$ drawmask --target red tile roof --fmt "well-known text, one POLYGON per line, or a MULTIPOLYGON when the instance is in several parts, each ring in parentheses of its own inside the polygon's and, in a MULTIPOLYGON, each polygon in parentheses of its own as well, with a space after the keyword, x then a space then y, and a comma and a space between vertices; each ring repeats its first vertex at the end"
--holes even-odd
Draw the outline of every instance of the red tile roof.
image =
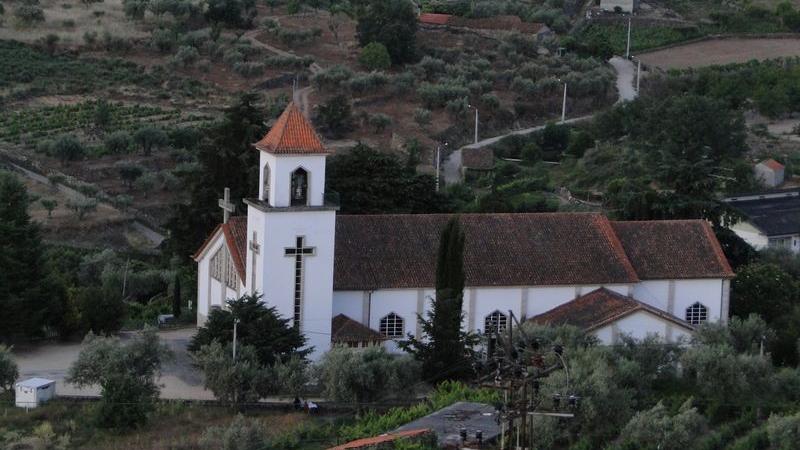
MULTIPOLYGON (((466 214, 458 216, 466 235, 464 259, 467 286, 528 286, 629 284, 644 279, 681 279, 730 278, 734 275, 710 226, 702 220, 624 222, 611 222, 599 213, 534 213, 530 214, 466 214)), ((338 215, 336 222, 334 269, 334 290, 365 290, 399 288, 426 288, 435 286, 436 253, 442 229, 452 215, 432 214, 428 215, 338 215)), ((221 227, 240 276, 244 282, 247 241, 246 217, 234 217, 221 227)), ((196 260, 218 232, 219 226, 195 255, 196 260)))
POLYGON ((688 329, 693 329, 689 324, 672 315, 631 298, 605 288, 600 288, 569 302, 565 303, 542 314, 532 317, 529 321, 545 325, 573 325, 587 331, 591 331, 616 321, 638 311, 645 311, 688 329))
POLYGON ((313 127, 294 103, 290 103, 267 134, 261 140, 254 144, 255 149, 275 154, 323 154, 328 153, 313 127))
POLYGON ((373 437, 360 439, 328 449, 329 450, 346 450, 363 448, 371 446, 376 446, 380 444, 391 442, 403 438, 409 438, 416 437, 431 433, 431 429, 420 429, 416 430, 412 430, 388 433, 373 437))
MULTIPOLYGON (((605 217, 599 214, 565 213, 541 213, 537 214, 466 214, 458 216, 466 235, 464 261, 467 286, 520 286, 631 283, 639 280, 605 217)), ((419 288, 435 286, 436 252, 443 227, 452 216, 445 214, 427 215, 387 215, 337 216, 333 286, 337 290, 366 290, 386 288, 419 288)))
POLYGON ((705 220, 670 220, 663 221, 612 222, 612 226, 640 279, 671 279, 732 278, 734 274, 712 229, 705 220))
POLYGON ((221 229, 232 259, 242 283, 246 282, 246 267, 245 263, 247 239, 247 218, 243 216, 230 217, 228 223, 220 224, 212 231, 207 239, 195 253, 192 257, 197 262, 206 249, 216 237, 221 229))
POLYGON ((361 342, 380 342, 386 339, 378 332, 358 322, 343 314, 339 314, 333 318, 332 323, 331 342, 336 343, 361 342))
POLYGON ((484 147, 480 148, 465 148, 461 150, 462 165, 464 168, 476 170, 491 170, 494 166, 494 151, 489 147, 484 147))
POLYGON ((784 170, 785 166, 777 161, 773 159, 770 158, 761 162, 760 164, 762 164, 773 170, 777 171, 780 170, 784 170))
POLYGON ((421 23, 435 25, 445 25, 452 16, 448 14, 424 13, 419 15, 418 21, 421 23))

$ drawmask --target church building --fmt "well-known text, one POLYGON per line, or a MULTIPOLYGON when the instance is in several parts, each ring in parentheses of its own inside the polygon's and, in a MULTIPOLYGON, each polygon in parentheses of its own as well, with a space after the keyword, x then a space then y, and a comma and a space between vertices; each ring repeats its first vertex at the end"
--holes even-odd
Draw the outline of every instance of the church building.
MULTIPOLYGON (((426 313, 434 296, 436 254, 441 232, 452 214, 339 215, 325 188, 326 147, 296 105, 290 104, 264 138, 253 145, 260 155, 258 196, 244 199, 247 215, 228 217, 233 208, 227 197, 219 202, 226 216, 193 257, 198 264, 197 321, 201 325, 213 308, 225 307, 225 300, 256 292, 304 333, 317 358, 335 342, 351 346, 383 345, 395 352, 397 338, 422 334, 416 315, 426 313)), ((511 319, 509 314, 540 323, 579 325, 610 345, 626 334, 641 338, 654 333, 671 342, 690 335, 694 326, 706 321, 728 321, 730 281, 733 273, 709 224, 702 220, 617 222, 595 213, 458 214, 465 236, 464 260, 466 279, 464 298, 465 328, 484 333, 505 328, 511 319)))

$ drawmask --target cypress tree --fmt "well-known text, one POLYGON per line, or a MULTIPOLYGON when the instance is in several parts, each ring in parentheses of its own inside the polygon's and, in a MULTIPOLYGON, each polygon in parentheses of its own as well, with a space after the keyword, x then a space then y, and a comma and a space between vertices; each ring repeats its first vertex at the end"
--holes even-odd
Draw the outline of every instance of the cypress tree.
POLYGON ((24 185, 11 173, 0 170, 0 250, 0 321, 0 338, 28 336, 37 334, 45 323, 48 298, 40 299, 38 289, 43 280, 42 271, 42 247, 38 225, 32 223, 27 211, 30 200, 24 185))
POLYGON ((463 314, 463 294, 465 279, 463 259, 465 236, 457 218, 453 218, 446 225, 442 233, 437 254, 436 281, 436 295, 426 319, 419 316, 421 327, 428 340, 422 341, 410 336, 408 340, 400 342, 400 347, 416 356, 423 364, 423 373, 426 380, 436 382, 448 379, 458 379, 468 377, 472 372, 472 348, 476 341, 475 336, 462 330, 463 314))
POLYGON ((172 312, 175 318, 179 317, 181 313, 181 294, 180 277, 178 272, 176 271, 174 278, 173 291, 173 297, 172 312))

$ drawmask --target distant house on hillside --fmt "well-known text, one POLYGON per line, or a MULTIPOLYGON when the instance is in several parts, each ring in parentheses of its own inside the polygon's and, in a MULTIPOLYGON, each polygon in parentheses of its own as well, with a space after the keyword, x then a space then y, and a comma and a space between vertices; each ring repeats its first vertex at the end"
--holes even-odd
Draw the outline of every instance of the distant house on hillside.
POLYGON ((523 34, 535 35, 540 39, 553 34, 551 30, 543 23, 525 22, 517 16, 498 16, 486 18, 480 18, 474 19, 446 14, 424 13, 419 15, 418 21, 422 26, 437 27, 442 27, 483 32, 491 34, 495 33, 516 32, 523 34))
POLYGON ((618 12, 633 13, 638 6, 638 0, 600 0, 600 6, 603 11, 612 12, 618 12))
POLYGON ((743 219, 729 228, 755 249, 774 248, 785 248, 795 252, 800 252, 800 188, 792 188, 737 195, 723 200, 742 214, 743 219))
POLYGON ((492 149, 488 147, 481 148, 465 148, 461 150, 462 178, 464 178, 469 171, 483 173, 492 171, 494 168, 494 153, 492 149))
POLYGON ((754 169, 755 178, 761 182, 765 186, 769 188, 774 188, 779 186, 784 183, 785 170, 785 166, 773 159, 767 159, 757 164, 754 169))

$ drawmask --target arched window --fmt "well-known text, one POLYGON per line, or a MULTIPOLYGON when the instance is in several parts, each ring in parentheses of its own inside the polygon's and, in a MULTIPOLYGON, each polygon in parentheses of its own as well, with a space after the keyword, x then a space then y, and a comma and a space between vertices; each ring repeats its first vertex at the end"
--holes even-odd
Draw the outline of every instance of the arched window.
POLYGON ((484 328, 485 334, 493 334, 496 332, 502 332, 506 329, 507 325, 507 316, 499 311, 497 310, 490 314, 485 317, 484 328))
POLYGON ((380 320, 380 325, 379 330, 382 335, 388 338, 402 338, 404 334, 404 321, 402 317, 393 312, 387 315, 380 320))
POLYGON ((262 180, 263 184, 263 194, 261 199, 264 201, 269 201, 270 181, 270 174, 271 176, 269 165, 265 163, 263 170, 262 180))
POLYGON ((308 203, 308 172, 302 167, 297 169, 292 173, 291 180, 291 200, 290 202, 291 206, 306 206, 308 203))
POLYGON ((698 325, 707 321, 708 315, 708 311, 706 307, 700 303, 696 302, 687 308, 685 318, 687 323, 694 325, 698 325))

